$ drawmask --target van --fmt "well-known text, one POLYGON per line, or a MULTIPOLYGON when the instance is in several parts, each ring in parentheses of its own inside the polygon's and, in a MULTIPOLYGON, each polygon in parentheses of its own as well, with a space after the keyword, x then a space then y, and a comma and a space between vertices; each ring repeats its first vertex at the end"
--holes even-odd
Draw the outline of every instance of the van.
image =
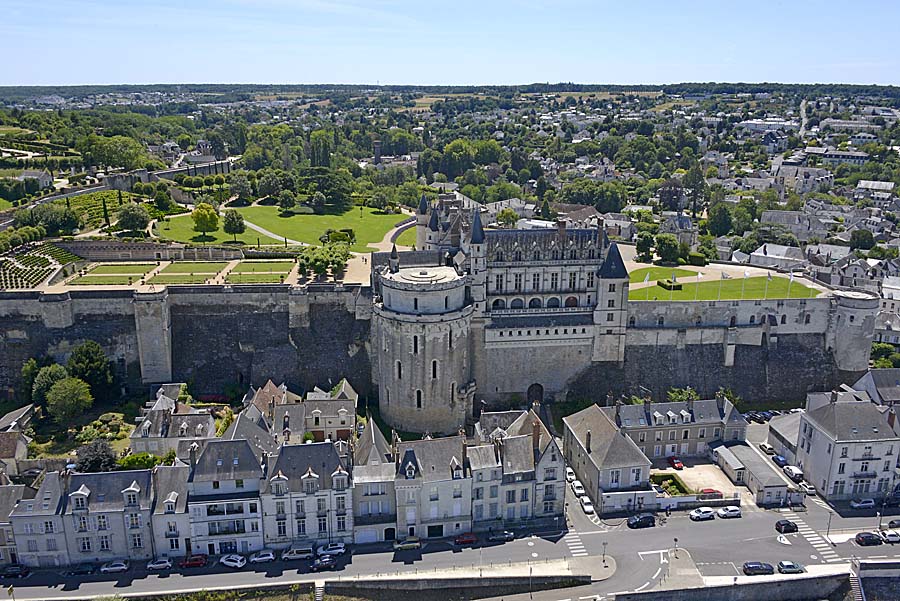
POLYGON ((281 558, 284 561, 304 559, 310 559, 314 557, 314 548, 305 546, 303 547, 292 547, 283 552, 281 558))
POLYGON ((786 475, 794 481, 798 483, 803 480, 803 473, 801 469, 795 466, 788 465, 783 467, 783 470, 786 475))

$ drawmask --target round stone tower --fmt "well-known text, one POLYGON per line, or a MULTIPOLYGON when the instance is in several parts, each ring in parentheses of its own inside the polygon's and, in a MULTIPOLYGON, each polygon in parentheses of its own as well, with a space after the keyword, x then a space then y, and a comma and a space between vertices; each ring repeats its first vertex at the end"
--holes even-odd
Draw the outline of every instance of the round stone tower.
POLYGON ((469 359, 469 330, 473 309, 466 297, 466 278, 450 266, 401 268, 392 260, 391 269, 380 274, 381 298, 374 306, 372 348, 378 375, 380 413, 387 423, 399 430, 415 432, 447 433, 457 432, 472 414, 472 397, 475 389, 471 382, 469 359))
POLYGON ((837 290, 833 292, 833 307, 829 327, 829 345, 833 350, 836 366, 841 370, 847 372, 863 372, 867 369, 872 342, 874 335, 875 320, 879 309, 879 296, 864 290, 855 289, 853 290, 837 290))

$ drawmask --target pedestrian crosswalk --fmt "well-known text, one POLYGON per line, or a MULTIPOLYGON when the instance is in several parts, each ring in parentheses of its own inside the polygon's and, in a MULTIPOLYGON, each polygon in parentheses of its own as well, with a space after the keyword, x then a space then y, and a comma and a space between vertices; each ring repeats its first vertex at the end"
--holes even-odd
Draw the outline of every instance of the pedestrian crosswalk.
POLYGON ((789 519, 797 524, 798 528, 798 532, 818 553, 824 562, 834 563, 844 561, 834 550, 833 546, 808 525, 797 513, 790 511, 783 514, 789 519))
POLYGON ((810 501, 816 504, 825 509, 830 511, 831 507, 821 499, 817 497, 813 497, 807 496, 805 501, 810 501))
POLYGON ((579 535, 576 531, 569 531, 563 538, 569 550, 573 557, 583 557, 588 555, 583 543, 579 535))

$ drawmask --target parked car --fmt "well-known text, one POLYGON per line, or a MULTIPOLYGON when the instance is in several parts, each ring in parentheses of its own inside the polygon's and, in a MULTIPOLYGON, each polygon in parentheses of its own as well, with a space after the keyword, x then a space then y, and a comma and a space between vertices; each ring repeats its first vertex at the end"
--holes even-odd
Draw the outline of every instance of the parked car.
POLYGON ((718 509, 717 516, 724 519, 733 518, 738 518, 742 517, 741 508, 738 506, 726 506, 718 509))
POLYGON ((334 556, 329 555, 325 555, 317 558, 313 561, 310 567, 312 572, 318 572, 326 570, 335 570, 337 565, 334 556))
POLYGON ((789 464, 788 463, 787 459, 780 455, 775 455, 773 456, 772 457, 772 461, 777 465, 782 468, 789 464))
POLYGON ((580 497, 585 495, 585 490, 581 482, 577 479, 572 482, 572 489, 576 496, 580 497))
POLYGON ((474 544, 478 542, 478 537, 473 533, 465 533, 458 536, 454 539, 454 544, 459 545, 469 545, 474 544))
POLYGON ((682 462, 677 456, 671 456, 668 458, 668 462, 671 467, 677 470, 681 470, 685 467, 682 462))
POLYGON ((103 574, 120 573, 128 571, 129 565, 127 561, 121 560, 115 560, 103 564, 100 569, 100 572, 103 574))
POLYGON ((774 455, 775 453, 775 449, 769 444, 764 442, 764 443, 759 444, 759 447, 765 454, 770 455, 774 455))
POLYGON ((701 507, 691 511, 689 514, 690 519, 693 521, 699 521, 714 520, 716 515, 715 510, 709 507, 701 507))
POLYGON ((864 498, 860 499, 852 499, 850 502, 850 507, 854 509, 871 509, 875 507, 875 503, 874 499, 870 498, 864 498))
POLYGON ((417 537, 411 536, 404 539, 395 541, 393 544, 393 548, 395 551, 402 550, 412 550, 421 548, 421 540, 417 537))
POLYGON ((803 472, 800 468, 791 465, 783 466, 783 471, 789 478, 795 482, 800 483, 803 479, 803 472))
POLYGON ((880 534, 884 542, 890 544, 895 544, 900 543, 900 533, 894 530, 882 530, 880 534))
POLYGON ((856 535, 854 539, 857 544, 861 546, 875 546, 883 544, 883 538, 872 532, 861 532, 856 535))
POLYGON ((717 498, 721 498, 724 496, 722 492, 716 489, 710 488, 705 488, 700 490, 700 494, 709 496, 717 498))
POLYGON ((798 532, 798 526, 795 522, 786 519, 782 519, 777 521, 775 525, 776 531, 783 534, 787 533, 791 533, 798 532))
POLYGON ((817 492, 815 488, 809 483, 805 481, 799 483, 799 488, 808 496, 816 496, 817 492))
POLYGON ((201 554, 196 554, 189 556, 183 560, 178 564, 180 568, 198 568, 205 567, 208 562, 208 556, 201 554))
POLYGON ((580 497, 580 503, 584 513, 589 515, 594 513, 594 508, 590 499, 588 496, 585 495, 580 497))
MULTIPOLYGON (((305 546, 303 547, 292 547, 284 551, 281 556, 282 561, 287 561, 305 559, 312 559, 315 555, 313 547, 309 546, 305 546)), ((395 547, 396 549, 396 542, 395 547)))
POLYGON ((275 561, 275 553, 271 550, 265 549, 256 552, 252 554, 249 558, 249 562, 252 564, 265 563, 275 561))
POLYGON ((743 571, 745 575, 770 575, 774 574, 774 569, 772 565, 764 562, 755 562, 751 561, 743 564, 743 571))
POLYGON ((27 566, 20 564, 10 564, 0 569, 0 578, 7 579, 20 579, 28 577, 31 573, 29 568, 27 566))
POLYGON ((241 569, 247 565, 247 559, 241 555, 237 554, 226 554, 219 559, 219 564, 234 569, 241 569))
POLYGON ((888 522, 888 528, 894 529, 895 528, 900 528, 900 519, 893 519, 888 522))
POLYGON ((772 412, 768 411, 761 411, 763 412, 759 412, 759 417, 764 421, 762 422, 766 422, 770 421, 773 416, 772 412))
POLYGON ((330 543, 318 548, 317 553, 318 557, 331 555, 332 556, 344 555, 347 551, 346 545, 343 543, 330 543))
MULTIPOLYGON (((71 567, 66 573, 67 576, 82 576, 91 575, 95 574, 98 568, 95 564, 89 563, 82 563, 71 567)), ((149 564, 148 567, 149 570, 149 564)))
POLYGON ((566 467, 566 481, 570 483, 574 482, 576 479, 576 475, 574 471, 571 467, 566 467))
POLYGON ((804 573, 806 570, 802 565, 792 561, 780 561, 777 565, 778 572, 784 574, 795 574, 804 573))
POLYGON ((508 530, 502 530, 504 531, 494 532, 489 535, 489 541, 494 542, 506 542, 514 540, 515 536, 513 532, 508 530))
POLYGON ((795 408, 788 411, 791 413, 805 413, 805 409, 803 408, 795 408))
POLYGON ((147 563, 146 568, 149 571, 162 571, 169 570, 174 566, 171 560, 167 558, 159 558, 151 561, 147 563))
POLYGON ((652 514, 641 514, 629 517, 627 521, 627 525, 629 528, 636 529, 646 528, 655 526, 655 516, 652 514))

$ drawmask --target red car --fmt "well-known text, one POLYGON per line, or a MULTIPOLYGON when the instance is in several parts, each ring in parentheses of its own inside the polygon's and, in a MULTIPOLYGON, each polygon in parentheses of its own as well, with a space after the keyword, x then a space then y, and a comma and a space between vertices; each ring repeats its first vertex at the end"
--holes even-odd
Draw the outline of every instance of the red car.
POLYGON ((200 555, 192 555, 183 560, 178 564, 180 568, 197 568, 204 567, 208 564, 208 559, 207 555, 198 554, 200 555))
POLYGON ((478 537, 473 533, 466 533, 460 535, 455 538, 454 543, 457 545, 467 545, 474 544, 478 542, 478 537))
POLYGON ((674 456, 668 457, 668 462, 670 466, 677 470, 683 470, 684 466, 680 459, 674 456))
POLYGON ((709 488, 704 488, 699 492, 704 495, 714 496, 717 498, 723 498, 723 493, 717 489, 709 488))

